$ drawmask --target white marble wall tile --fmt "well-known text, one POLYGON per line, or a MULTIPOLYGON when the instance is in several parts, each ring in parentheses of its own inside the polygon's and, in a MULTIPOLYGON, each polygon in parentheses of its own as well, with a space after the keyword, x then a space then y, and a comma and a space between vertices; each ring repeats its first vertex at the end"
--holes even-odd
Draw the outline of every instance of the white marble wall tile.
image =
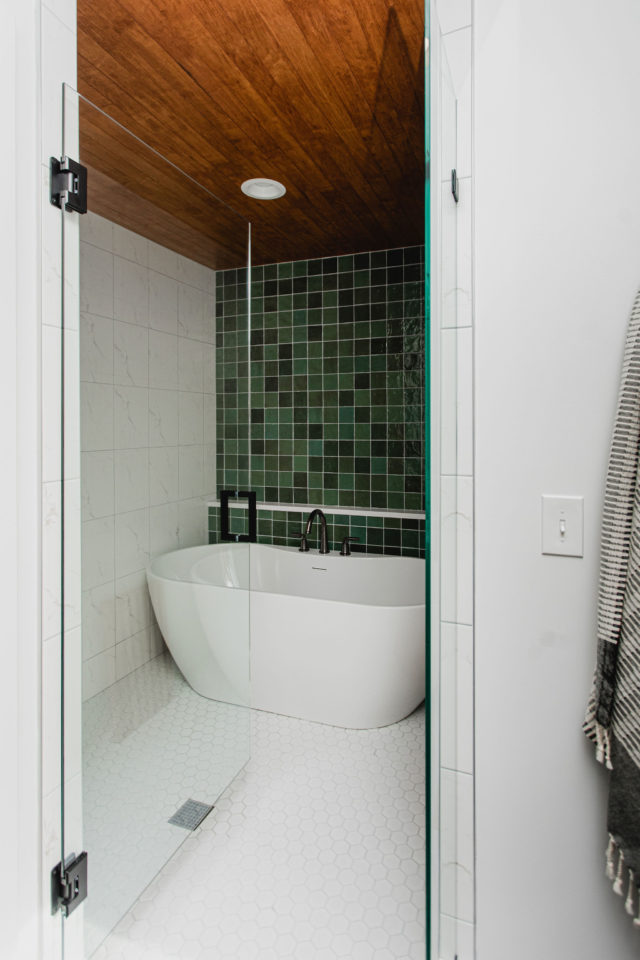
POLYGON ((471 475, 473 464, 472 401, 472 332, 470 327, 457 329, 444 329, 441 334, 441 473, 447 475, 471 475))
POLYGON ((115 642, 115 583, 111 581, 83 592, 82 602, 83 660, 89 659, 114 646, 115 642))
POLYGON ((112 318, 114 314, 114 259, 112 254, 95 246, 81 242, 80 247, 80 313, 88 313, 112 318))
MULTIPOLYGON (((59 329, 61 317, 61 300, 60 296, 62 263, 61 248, 61 211, 49 203, 50 181, 49 162, 41 166, 41 209, 42 251, 42 276, 41 280, 42 300, 42 324, 52 326, 59 329)), ((76 289, 75 300, 77 301, 80 292, 76 289)))
POLYGON ((458 341, 456 329, 442 330, 440 341, 440 366, 441 376, 440 380, 441 428, 440 434, 441 446, 440 452, 441 464, 441 473, 447 475, 454 475, 457 471, 457 352, 458 341))
POLYGON ((203 364, 203 393, 215 396, 216 390, 215 350, 214 344, 201 344, 203 364))
POLYGON ((178 329, 178 285, 175 279, 153 271, 149 271, 149 326, 154 329, 166 333, 177 335, 178 329))
POLYGON ((178 445, 178 392, 174 390, 149 389, 149 446, 178 445))
POLYGON ((457 325, 461 327, 472 326, 472 297, 473 293, 472 282, 472 182, 470 177, 462 177, 459 182, 459 200, 457 207, 457 325))
POLYGON ((440 195, 437 210, 439 214, 441 363, 440 431, 441 435, 440 522, 441 535, 440 660, 440 836, 441 840, 439 957, 443 960, 474 960, 473 769, 473 477, 472 309, 471 28, 471 0, 444 0, 438 3, 438 20, 444 36, 439 47, 440 58, 440 195), (458 177, 458 204, 451 197, 450 176, 454 166, 458 177))
POLYGON ((175 335, 149 330, 149 386, 164 389, 178 389, 178 348, 179 338, 175 335))
POLYGON ((114 445, 115 449, 138 448, 147 446, 149 433, 148 427, 149 415, 149 392, 146 388, 118 386, 114 390, 114 445))
POLYGON ((216 310, 215 293, 205 295, 204 310, 204 340, 210 343, 215 343, 216 323, 216 310))
MULTIPOLYGON (((56 786, 49 794, 43 795, 42 812, 42 855, 44 864, 55 865, 60 859, 61 837, 61 790, 56 786)), ((42 960, 63 960, 60 930, 61 920, 59 915, 51 916, 49 911, 42 909, 42 960)), ((43 869, 42 903, 46 904, 50 900, 51 892, 51 880, 48 871, 43 869)), ((59 758, 59 748, 55 751, 59 758)))
POLYGON ((180 501, 178 505, 179 513, 179 537, 180 547, 198 546, 206 543, 208 538, 207 529, 207 507, 205 502, 199 498, 180 501))
POLYGON ((467 774, 442 769, 441 774, 441 822, 440 826, 441 848, 441 912, 471 923, 474 921, 474 903, 473 778, 467 774))
POLYGON ((105 383, 113 383, 114 371, 114 340, 113 319, 106 317, 83 313, 80 318, 81 345, 80 356, 80 375, 82 381, 105 383))
POLYGON ((65 632, 64 657, 65 689, 65 733, 64 742, 65 764, 65 783, 80 775, 82 768, 82 652, 81 628, 78 626, 65 632))
POLYGON ((179 454, 177 446, 151 447, 148 452, 149 460, 149 503, 154 506, 179 500, 179 454))
POLYGON ((450 184, 448 181, 440 185, 441 197, 441 241, 440 246, 441 260, 440 310, 441 328, 454 328, 458 326, 458 266, 457 261, 458 239, 458 219, 457 206, 451 192, 450 184))
POLYGON ((124 640, 116 645, 115 652, 116 679, 120 679, 139 667, 151 658, 151 641, 150 630, 147 628, 139 633, 124 640))
POLYGON ((179 337, 178 342, 178 383, 180 390, 203 393, 204 385, 204 354, 203 349, 205 345, 201 342, 179 337))
POLYGON ((80 625, 81 621, 81 590, 82 552, 81 508, 81 485, 79 477, 64 481, 64 496, 65 519, 64 528, 64 571, 65 593, 65 629, 69 630, 80 625))
POLYGON ((206 543, 206 508, 201 498, 206 489, 215 494, 215 272, 91 214, 81 222, 85 260, 91 268, 83 273, 83 287, 87 287, 83 306, 92 305, 95 312, 85 314, 82 325, 83 499, 85 576, 83 602, 85 696, 92 695, 164 648, 150 609, 143 572, 150 557, 184 545, 206 543), (211 437, 204 448, 205 395, 211 437))
POLYGON ((43 738, 42 753, 42 795, 47 795, 60 784, 61 705, 61 645, 60 634, 54 634, 45 641, 42 646, 41 680, 42 684, 42 734, 43 738))
POLYGON ((139 509, 148 506, 149 500, 149 475, 148 452, 146 448, 120 450, 115 452, 115 510, 117 514, 139 509))
POLYGON ((43 326, 42 332, 42 482, 50 482, 61 478, 61 400, 60 377, 60 351, 61 337, 59 328, 43 326))
POLYGON ((114 260, 114 318, 125 322, 147 326, 149 317, 148 271, 144 266, 116 256, 114 260))
POLYGON ((114 224, 113 229, 113 250, 116 255, 120 257, 134 262, 145 267, 148 266, 148 246, 149 242, 146 238, 127 229, 118 224, 114 224))
POLYGON ((471 327, 463 327, 456 330, 457 340, 457 389, 456 393, 457 411, 457 466, 456 473, 460 476, 471 476, 473 472, 473 337, 471 327))
POLYGON ((181 500, 202 496, 204 492, 204 447, 201 445, 179 446, 179 491, 181 500))
POLYGON ((146 568, 149 557, 149 513, 148 508, 117 515, 115 519, 115 577, 119 579, 146 568))
POLYGON ((169 503, 150 507, 150 560, 164 553, 180 548, 179 536, 179 506, 177 500, 169 503))
POLYGON ((61 566, 61 552, 60 548, 62 532, 61 519, 61 484, 58 480, 43 484, 42 491, 42 630, 43 640, 60 632, 61 566))
POLYGON ((178 275, 178 254, 171 250, 154 242, 149 241, 148 248, 148 261, 150 269, 173 279, 177 279, 178 275))
POLYGON ((110 450, 102 450, 82 453, 82 519, 87 520, 112 515, 115 510, 114 485, 115 481, 114 466, 114 453, 110 450))
POLYGON ((205 295, 202 290, 180 282, 178 289, 178 332, 180 336, 192 339, 205 340, 205 295))
POLYGON ((440 918, 440 960, 474 960, 474 925, 441 913, 440 918))
POLYGON ((207 445, 215 445, 216 439, 216 400, 215 395, 209 395, 205 394, 204 399, 204 440, 207 445))
POLYGON ((217 489, 216 464, 216 449, 215 444, 206 443, 204 447, 204 477, 203 481, 204 487, 204 495, 208 497, 215 496, 217 489))
POLYGON ((179 441, 180 445, 197 444, 202 444, 204 435, 204 399, 202 393, 193 393, 179 392, 179 441))
POLYGON ((473 774, 473 719, 474 715, 473 696, 473 628, 468 625, 442 623, 441 628, 441 699, 442 709, 440 734, 441 748, 441 765, 447 768, 473 774))
POLYGON ((84 383, 81 392, 81 447, 82 451, 103 450, 112 450, 114 446, 114 418, 113 389, 111 385, 92 383, 84 383))
MULTIPOLYGON (((77 6, 75 0, 46 0, 45 6, 52 12, 71 30, 75 33, 76 29, 77 6)), ((66 69, 68 73, 69 65, 66 69)))
POLYGON ((65 404, 64 419, 65 439, 64 462, 64 474, 67 479, 80 477, 80 451, 81 447, 80 428, 80 344, 79 328, 66 330, 64 340, 65 362, 65 404))
POLYGON ((113 330, 114 344, 114 383, 118 385, 141 386, 148 386, 149 380, 149 333, 147 328, 134 324, 115 321, 113 330))
POLYGON ((115 660, 115 647, 113 646, 107 650, 83 662, 82 675, 82 691, 83 700, 89 699, 114 683, 116 679, 115 660))
MULTIPOLYGON (((64 242, 64 321, 66 330, 79 330, 80 302, 80 236, 79 217, 67 217, 65 221, 64 242)), ((59 298, 55 310, 60 314, 59 298)), ((76 97, 74 93, 72 99, 76 107, 76 97)))
POLYGON ((450 33, 443 37, 443 45, 450 68, 457 100, 457 171, 459 177, 471 176, 472 170, 471 165, 472 155, 471 128, 471 26, 450 33))
POLYGON ((457 166, 457 109, 456 96, 453 81, 444 46, 441 46, 441 67, 440 90, 441 109, 440 126, 440 177, 442 182, 447 184, 450 191, 451 177, 451 170, 457 166))
POLYGON ((113 517, 106 517, 87 521, 82 524, 82 588, 87 590, 114 580, 115 546, 115 526, 113 517))
POLYGON ((473 614, 473 480, 469 477, 441 477, 441 620, 471 625, 473 614))
POLYGON ((152 621, 151 605, 147 583, 146 572, 143 570, 117 580, 115 589, 116 617, 116 642, 118 643, 148 627, 152 621))
POLYGON ((441 31, 444 34, 470 26, 472 21, 472 7, 471 0, 438 0, 437 7, 437 13, 441 31))
POLYGON ((177 265, 177 278, 182 282, 197 288, 203 291, 207 291, 208 279, 208 268, 203 265, 178 254, 177 265))
POLYGON ((87 214, 82 217, 80 227, 82 241, 91 244, 109 252, 113 252, 113 238, 114 224, 110 221, 88 210, 87 214))

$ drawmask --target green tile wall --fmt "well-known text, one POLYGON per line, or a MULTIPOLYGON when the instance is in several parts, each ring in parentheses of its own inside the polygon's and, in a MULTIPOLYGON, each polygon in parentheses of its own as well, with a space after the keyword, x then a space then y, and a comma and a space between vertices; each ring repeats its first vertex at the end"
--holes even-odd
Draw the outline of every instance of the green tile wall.
POLYGON ((256 267, 252 271, 250 348, 247 344, 248 318, 245 270, 229 270, 217 274, 217 488, 255 489, 259 501, 347 507, 424 510, 425 504, 424 443, 424 247, 414 247, 256 267))
MULTIPOLYGON (((359 542, 351 545, 352 551, 379 554, 425 557, 425 521, 421 519, 405 519, 351 515, 337 515, 325 512, 330 549, 339 551, 344 536, 358 536, 359 542)), ((306 516, 298 512, 275 511, 259 508, 257 516, 257 542, 287 546, 299 545, 299 535, 304 528, 306 516)), ((230 506, 230 529, 234 532, 244 532, 246 528, 246 509, 230 506)), ((219 542, 219 507, 209 507, 209 543, 219 542)), ((319 549, 319 528, 316 521, 308 542, 311 548, 319 549)))

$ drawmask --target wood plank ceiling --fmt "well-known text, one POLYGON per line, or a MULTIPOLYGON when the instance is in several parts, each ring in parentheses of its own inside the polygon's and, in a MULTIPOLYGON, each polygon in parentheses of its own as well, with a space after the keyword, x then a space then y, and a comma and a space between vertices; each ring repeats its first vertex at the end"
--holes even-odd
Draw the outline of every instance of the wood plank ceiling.
POLYGON ((90 166, 90 208, 214 267, 237 265, 244 255, 245 225, 233 211, 252 223, 254 263, 300 259, 423 243, 424 125, 424 0, 78 0, 78 81, 80 93, 233 209, 226 209, 90 107, 81 109, 81 159, 90 166), (240 182, 253 177, 269 177, 285 183, 286 196, 276 201, 256 201, 241 194, 240 182))

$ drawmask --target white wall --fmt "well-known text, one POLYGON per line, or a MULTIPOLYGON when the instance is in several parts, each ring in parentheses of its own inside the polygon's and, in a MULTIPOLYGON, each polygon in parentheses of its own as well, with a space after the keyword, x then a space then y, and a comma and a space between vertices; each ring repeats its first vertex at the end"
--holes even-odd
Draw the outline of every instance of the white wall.
POLYGON ((80 333, 83 593, 82 600, 83 698, 87 699, 160 653, 164 647, 150 605, 145 569, 150 559, 166 551, 207 542, 207 499, 215 497, 215 272, 90 212, 80 219, 80 333))
POLYGON ((475 155, 475 531, 477 891, 477 943, 479 960, 603 960, 631 960, 640 954, 640 937, 604 875, 606 777, 580 730, 594 659, 599 527, 604 480, 627 318, 640 278, 640 56, 640 6, 636 0, 540 0, 474 0, 475 155), (585 499, 585 547, 583 560, 540 555, 540 495, 546 493, 583 495, 585 499))

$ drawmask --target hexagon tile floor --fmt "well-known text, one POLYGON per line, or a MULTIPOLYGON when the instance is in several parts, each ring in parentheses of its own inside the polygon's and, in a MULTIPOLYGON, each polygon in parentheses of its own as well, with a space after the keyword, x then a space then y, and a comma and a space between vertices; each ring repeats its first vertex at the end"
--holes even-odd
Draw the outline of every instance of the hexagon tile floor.
POLYGON ((175 957, 194 960, 425 960, 425 747, 424 710, 422 706, 404 721, 384 728, 364 731, 347 730, 256 711, 251 713, 252 758, 222 795, 211 814, 189 836, 94 954, 92 960, 162 960, 175 957))

